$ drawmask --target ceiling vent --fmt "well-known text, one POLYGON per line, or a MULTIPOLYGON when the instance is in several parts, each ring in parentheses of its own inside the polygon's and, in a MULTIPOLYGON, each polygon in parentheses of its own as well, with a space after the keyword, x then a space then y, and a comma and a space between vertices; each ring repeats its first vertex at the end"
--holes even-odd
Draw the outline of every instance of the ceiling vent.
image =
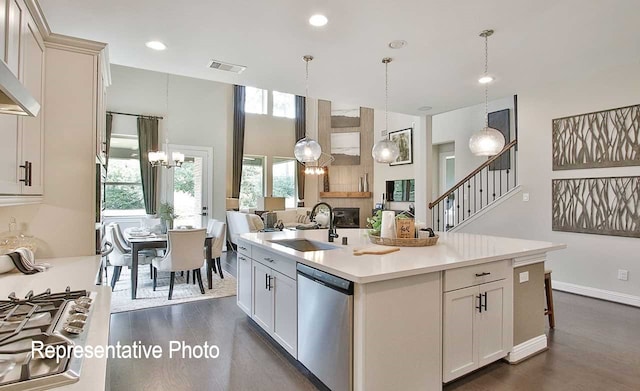
POLYGON ((209 68, 225 71, 232 72, 238 74, 242 73, 246 68, 246 66, 238 65, 224 62, 216 60, 211 60, 209 63, 209 68))

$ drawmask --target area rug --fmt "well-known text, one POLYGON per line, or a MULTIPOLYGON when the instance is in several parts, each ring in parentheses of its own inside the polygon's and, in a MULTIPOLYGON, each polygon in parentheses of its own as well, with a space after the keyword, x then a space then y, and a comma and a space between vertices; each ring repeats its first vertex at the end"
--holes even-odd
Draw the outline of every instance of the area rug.
MULTIPOLYGON (((176 273, 172 300, 168 300, 168 296, 170 277, 170 273, 158 273, 157 289, 154 292, 148 264, 139 267, 138 280, 137 299, 131 300, 130 279, 130 270, 124 267, 112 295, 111 313, 115 313, 176 304, 201 300, 232 296, 236 296, 236 279, 229 273, 224 272, 224 279, 220 278, 218 274, 214 274, 213 289, 208 289, 205 267, 201 270, 205 291, 204 295, 200 293, 198 284, 193 284, 191 278, 189 284, 186 283, 186 272, 184 277, 176 273)), ((113 267, 108 267, 108 278, 109 284, 113 273, 113 267)))

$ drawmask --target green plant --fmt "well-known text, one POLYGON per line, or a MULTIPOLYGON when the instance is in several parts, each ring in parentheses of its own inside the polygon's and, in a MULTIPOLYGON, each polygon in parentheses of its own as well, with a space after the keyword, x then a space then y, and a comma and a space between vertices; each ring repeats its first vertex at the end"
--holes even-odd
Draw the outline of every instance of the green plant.
POLYGON ((367 218, 368 226, 370 228, 369 233, 373 235, 379 235, 381 230, 382 218, 382 212, 381 210, 377 210, 373 216, 369 218, 367 218))
POLYGON ((172 205, 168 203, 161 203, 158 212, 159 217, 163 220, 166 221, 171 221, 175 220, 178 216, 175 214, 173 205, 172 205))

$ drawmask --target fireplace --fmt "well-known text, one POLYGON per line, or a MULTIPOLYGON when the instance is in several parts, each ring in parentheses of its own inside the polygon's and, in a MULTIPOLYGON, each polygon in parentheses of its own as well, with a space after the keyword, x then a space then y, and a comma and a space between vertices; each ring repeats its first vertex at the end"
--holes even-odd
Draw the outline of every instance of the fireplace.
POLYGON ((338 228, 360 228, 359 208, 334 208, 334 216, 335 226, 338 228))

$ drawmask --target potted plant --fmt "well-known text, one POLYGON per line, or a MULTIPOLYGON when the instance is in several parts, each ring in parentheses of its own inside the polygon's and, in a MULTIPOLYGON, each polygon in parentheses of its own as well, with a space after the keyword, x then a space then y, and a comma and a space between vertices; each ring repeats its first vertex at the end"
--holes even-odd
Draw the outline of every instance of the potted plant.
POLYGON ((173 224, 174 220, 178 217, 175 213, 173 205, 166 203, 161 203, 159 209, 158 213, 163 225, 165 233, 169 229, 173 229, 173 224))

